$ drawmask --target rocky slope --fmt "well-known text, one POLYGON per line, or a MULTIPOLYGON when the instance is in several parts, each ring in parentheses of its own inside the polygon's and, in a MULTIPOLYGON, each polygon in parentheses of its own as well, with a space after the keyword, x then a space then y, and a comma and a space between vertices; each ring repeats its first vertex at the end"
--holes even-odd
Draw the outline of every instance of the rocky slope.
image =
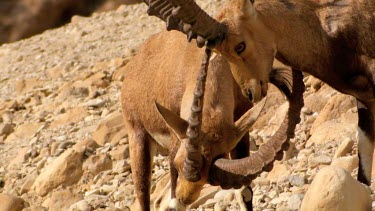
MULTIPOLYGON (((165 25, 157 19, 146 15, 144 5, 121 6, 117 11, 95 14, 89 18, 74 16, 70 24, 21 41, 0 46, 0 200, 3 204, 1 210, 40 210, 129 210, 135 199, 129 164, 129 149, 126 131, 123 126, 119 100, 123 68, 148 36, 163 29, 165 25)), ((358 165, 356 145, 356 132, 357 112, 354 98, 339 93, 311 77, 306 77, 305 105, 291 149, 286 153, 283 161, 277 162, 271 172, 262 174, 253 183, 255 210, 296 210, 303 208, 329 209, 334 204, 339 204, 346 209, 353 207, 366 207, 372 200, 371 191, 354 180, 358 165), (349 204, 343 202, 351 194, 349 204), (331 178, 328 184, 324 178, 331 178)), ((240 192, 207 186, 192 208, 223 210, 239 210, 248 193, 246 188, 240 192)), ((277 128, 287 107, 282 96, 276 92, 269 92, 273 102, 259 119, 250 135, 256 145, 264 143, 277 128)), ((153 179, 154 188, 153 199, 158 199, 158 207, 165 205, 166 194, 161 190, 168 185, 168 159, 159 155, 155 159, 153 179)), ((213 15, 223 1, 217 0, 210 3, 197 1, 213 15)))

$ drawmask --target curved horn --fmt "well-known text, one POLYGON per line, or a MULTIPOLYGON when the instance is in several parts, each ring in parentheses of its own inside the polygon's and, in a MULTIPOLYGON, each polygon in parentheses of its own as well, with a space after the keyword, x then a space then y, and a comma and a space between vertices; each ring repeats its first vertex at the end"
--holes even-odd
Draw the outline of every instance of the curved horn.
POLYGON ((185 146, 187 151, 187 156, 184 163, 183 168, 183 174, 186 180, 193 182, 199 181, 201 178, 200 171, 202 167, 203 163, 203 159, 201 155, 200 147, 199 142, 199 136, 201 124, 203 103, 205 86, 206 79, 209 61, 211 54, 211 50, 206 48, 198 76, 194 92, 194 97, 193 102, 191 108, 191 113, 188 122, 189 126, 188 126, 186 134, 188 138, 185 146))
POLYGON ((293 70, 293 83, 291 92, 283 93, 287 96, 289 103, 289 109, 279 129, 269 141, 261 146, 258 151, 245 158, 235 160, 219 159, 214 162, 210 170, 209 182, 213 185, 219 185, 225 188, 231 188, 233 187, 238 188, 242 185, 249 185, 253 179, 255 179, 257 175, 270 166, 272 166, 275 159, 281 159, 280 156, 281 152, 286 148, 290 139, 294 137, 294 131, 297 125, 300 121, 300 112, 304 104, 303 101, 303 94, 305 87, 303 81, 303 77, 300 71, 293 70))
POLYGON ((144 0, 144 1, 149 7, 147 11, 148 15, 153 16, 155 16, 166 22, 167 26, 167 30, 177 30, 183 32, 183 23, 182 21, 178 19, 173 17, 172 14, 173 7, 169 0, 144 0))
POLYGON ((197 43, 198 47, 202 47, 205 45, 210 48, 214 48, 217 44, 222 42, 225 38, 227 31, 227 27, 211 17, 203 10, 198 6, 194 0, 149 0, 149 2, 146 0, 145 3, 149 5, 148 14, 153 15, 158 17, 167 23, 167 30, 178 30, 184 33, 188 36, 188 40, 197 39, 197 43))

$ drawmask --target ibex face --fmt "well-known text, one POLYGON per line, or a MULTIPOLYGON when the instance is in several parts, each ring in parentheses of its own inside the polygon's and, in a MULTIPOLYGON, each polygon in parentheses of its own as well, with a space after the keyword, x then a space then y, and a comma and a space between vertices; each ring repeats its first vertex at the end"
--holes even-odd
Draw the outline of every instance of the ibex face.
POLYGON ((219 15, 217 19, 219 22, 227 27, 227 33, 225 39, 213 49, 226 57, 230 64, 232 73, 236 81, 240 86, 245 97, 254 102, 257 102, 264 97, 267 93, 269 78, 269 73, 271 72, 273 61, 276 51, 276 46, 274 40, 273 34, 269 31, 267 27, 257 20, 257 16, 250 0, 237 0, 233 1, 228 1, 219 15))
MULTIPOLYGON (((202 127, 195 141, 200 144, 195 155, 192 146, 192 137, 189 137, 189 123, 166 108, 156 103, 157 108, 159 112, 168 126, 174 133, 174 142, 178 143, 177 149, 173 159, 173 164, 179 174, 177 182, 176 197, 181 204, 187 205, 192 203, 198 198, 204 184, 209 183, 209 172, 214 159, 221 158, 229 153, 235 146, 256 120, 265 104, 265 99, 256 105, 246 113, 234 124, 228 120, 228 112, 222 106, 225 104, 229 105, 235 99, 229 99, 227 95, 223 93, 222 97, 226 96, 226 100, 220 99, 223 101, 216 112, 211 106, 205 106, 202 112, 202 127), (192 166, 186 167, 186 161, 192 166), (223 102, 229 100, 227 104, 223 102), (196 174, 200 175, 197 178, 196 174)), ((222 77, 227 78, 228 84, 223 79, 219 79, 219 89, 225 85, 231 86, 230 84, 230 74, 226 73, 218 68, 213 69, 218 71, 210 74, 216 75, 220 78, 222 77)), ((215 93, 208 93, 209 95, 205 101, 211 101, 211 97, 220 97, 215 93)), ((240 187, 242 183, 238 182, 235 187, 240 187)), ((206 102, 209 104, 214 102, 206 102)))

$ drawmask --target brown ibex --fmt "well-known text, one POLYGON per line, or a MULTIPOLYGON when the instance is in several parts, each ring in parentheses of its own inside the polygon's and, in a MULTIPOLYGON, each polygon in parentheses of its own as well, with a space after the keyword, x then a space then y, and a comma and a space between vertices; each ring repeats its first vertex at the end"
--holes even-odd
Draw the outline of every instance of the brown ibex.
POLYGON ((368 185, 371 183, 371 172, 375 139, 375 89, 374 85, 375 71, 375 1, 359 0, 233 0, 227 1, 216 20, 207 15, 193 0, 145 0, 150 7, 148 11, 150 15, 155 15, 167 22, 167 30, 176 29, 188 35, 188 39, 196 38, 198 46, 207 46, 223 56, 228 60, 234 77, 240 86, 244 95, 248 96, 252 101, 258 101, 267 94, 267 84, 270 80, 272 63, 275 58, 292 67, 293 71, 303 71, 316 77, 341 92, 352 95, 357 98, 359 140, 358 153, 360 161, 359 165, 358 180, 368 185))
MULTIPOLYGON (((150 185, 153 156, 157 149, 170 152, 171 190, 172 198, 176 198, 181 205, 188 205, 197 199, 204 184, 208 183, 226 188, 238 188, 244 185, 248 185, 259 173, 272 167, 274 160, 282 158, 282 152, 288 145, 288 140, 292 137, 296 124, 300 121, 299 112, 303 105, 299 104, 291 105, 280 128, 270 140, 249 156, 248 138, 242 140, 262 109, 264 102, 260 102, 247 112, 251 105, 249 101, 243 96, 230 71, 229 66, 225 59, 218 55, 211 59, 206 79, 205 72, 210 50, 199 49, 195 44, 188 43, 183 35, 177 32, 163 32, 152 36, 147 40, 135 57, 127 64, 122 89, 122 107, 125 123, 129 136, 131 166, 133 179, 138 200, 142 210, 150 210, 150 185), (198 72, 203 55, 202 69, 198 72), (229 153, 232 160, 227 159, 229 153), (235 148, 238 143, 239 147, 235 148)), ((272 82, 283 91, 289 100, 301 97, 303 90, 298 84, 302 80, 301 75, 284 70, 274 70, 275 73, 272 82), (292 91, 290 85, 295 85, 292 91)))

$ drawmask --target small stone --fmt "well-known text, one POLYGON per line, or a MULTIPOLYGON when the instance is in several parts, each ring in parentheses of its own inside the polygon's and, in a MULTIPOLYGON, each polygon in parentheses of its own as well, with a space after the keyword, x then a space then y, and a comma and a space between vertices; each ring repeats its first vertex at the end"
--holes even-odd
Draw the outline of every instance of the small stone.
POLYGON ((310 167, 315 167, 321 165, 327 165, 331 164, 332 160, 329 156, 325 155, 323 155, 311 154, 309 157, 308 162, 310 167))
POLYGON ((288 209, 292 211, 298 211, 302 203, 302 202, 304 195, 300 194, 293 194, 289 199, 287 203, 288 205, 288 209))
POLYGON ((117 187, 114 185, 104 185, 100 188, 100 192, 106 194, 108 194, 117 190, 117 187))
POLYGON ((92 208, 87 201, 83 200, 81 200, 70 206, 69 211, 90 211, 94 210, 92 208))
POLYGON ((304 185, 305 183, 305 178, 303 176, 297 175, 292 175, 289 177, 289 181, 292 186, 297 186, 299 187, 304 185))
POLYGON ((301 111, 303 113, 307 115, 313 114, 312 113, 312 111, 308 108, 307 107, 303 107, 301 111))
POLYGON ((259 177, 257 178, 253 181, 254 183, 255 184, 261 186, 269 186, 270 184, 270 180, 266 178, 259 177))
POLYGON ((13 132, 14 131, 13 127, 11 123, 2 123, 4 124, 0 124, 0 136, 4 135, 7 136, 13 132))
POLYGON ((340 145, 337 150, 334 156, 334 158, 342 157, 351 152, 354 145, 354 141, 352 139, 348 138, 346 138, 340 145))
POLYGON ((98 98, 97 99, 93 99, 88 101, 87 103, 86 101, 86 106, 90 107, 94 107, 98 108, 103 106, 105 104, 105 100, 98 98))
POLYGON ((351 173, 355 169, 358 167, 359 159, 357 155, 352 155, 354 156, 349 156, 341 157, 337 158, 332 161, 331 166, 335 166, 340 167, 344 169, 348 172, 351 173))

